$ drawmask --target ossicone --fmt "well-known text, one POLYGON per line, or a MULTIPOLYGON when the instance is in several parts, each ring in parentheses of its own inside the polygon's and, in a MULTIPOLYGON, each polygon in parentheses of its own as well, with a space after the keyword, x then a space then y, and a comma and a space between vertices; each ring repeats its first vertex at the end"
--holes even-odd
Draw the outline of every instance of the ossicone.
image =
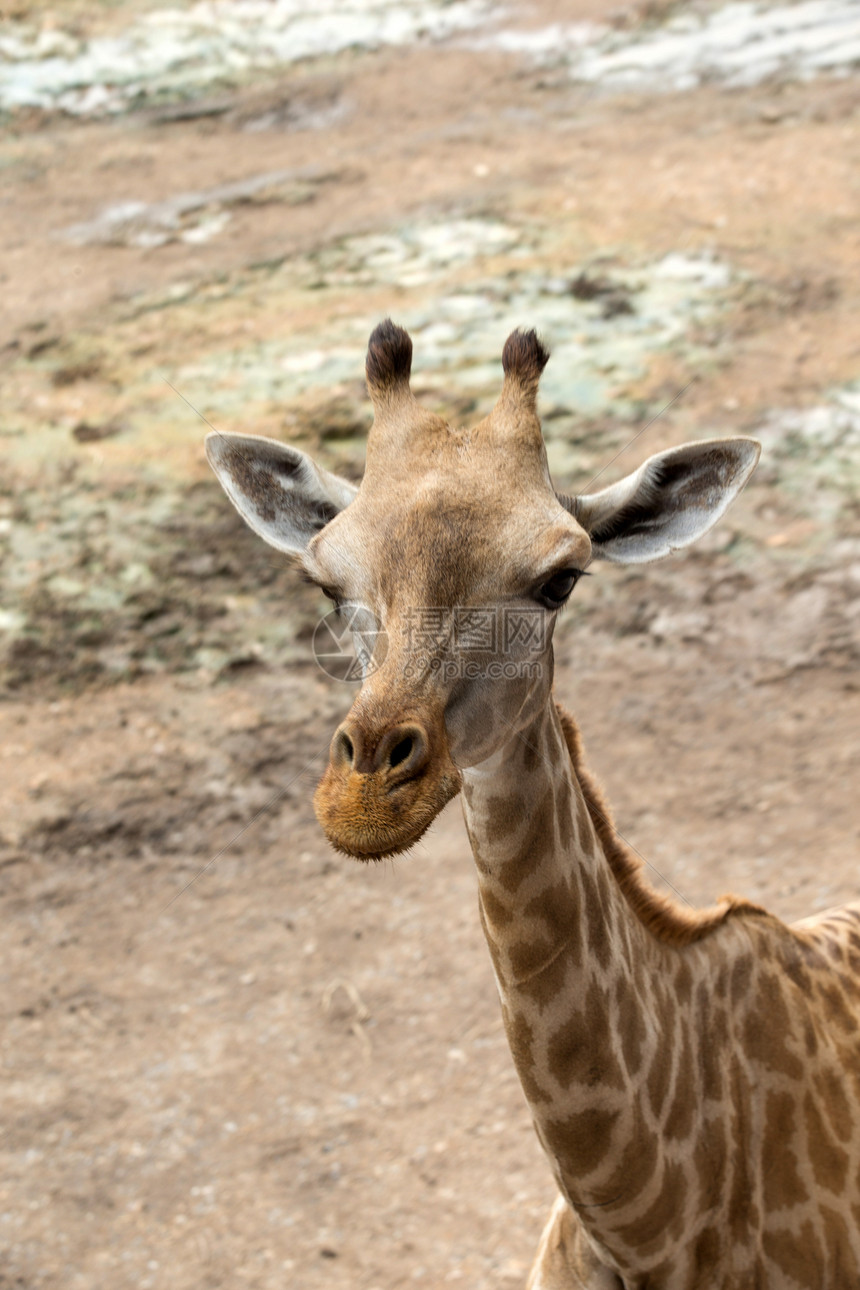
POLYGON ((525 330, 518 329, 510 334, 504 345, 502 359, 505 376, 505 386, 514 386, 520 397, 533 404, 536 399, 539 381, 550 354, 533 329, 525 330))
POLYGON ((380 323, 374 330, 369 339, 366 363, 366 376, 369 391, 372 399, 389 396, 398 391, 408 391, 412 358, 412 342, 408 333, 389 318, 380 323))

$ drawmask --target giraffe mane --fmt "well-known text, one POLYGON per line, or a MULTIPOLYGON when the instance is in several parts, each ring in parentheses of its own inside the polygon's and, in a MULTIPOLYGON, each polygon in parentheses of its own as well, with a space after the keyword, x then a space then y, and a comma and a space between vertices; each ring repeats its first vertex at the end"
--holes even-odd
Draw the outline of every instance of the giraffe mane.
POLYGON ((671 946, 681 947, 703 939, 738 914, 767 915, 766 909, 745 899, 730 895, 723 897, 716 907, 700 910, 686 909, 673 899, 657 892, 649 885, 644 875, 643 861, 617 833, 609 806, 596 780, 584 764, 584 753, 581 735, 573 717, 556 701, 556 707, 574 771, 582 790, 589 815, 614 877, 637 918, 656 939, 671 946))

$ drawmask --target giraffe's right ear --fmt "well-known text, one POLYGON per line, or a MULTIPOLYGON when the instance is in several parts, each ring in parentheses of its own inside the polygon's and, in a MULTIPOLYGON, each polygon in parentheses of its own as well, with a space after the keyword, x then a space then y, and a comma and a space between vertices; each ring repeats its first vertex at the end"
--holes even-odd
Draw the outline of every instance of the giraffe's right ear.
POLYGON ((270 545, 289 554, 303 554, 311 538, 352 501, 358 491, 356 486, 319 466, 306 454, 293 447, 265 437, 215 432, 206 436, 205 445, 208 460, 231 501, 249 526, 270 545))
POLYGON ((760 444, 752 439, 740 437, 689 443, 652 456, 634 473, 597 493, 561 500, 591 537, 593 558, 626 564, 633 564, 656 560, 697 540, 717 522, 748 480, 759 460, 760 444))

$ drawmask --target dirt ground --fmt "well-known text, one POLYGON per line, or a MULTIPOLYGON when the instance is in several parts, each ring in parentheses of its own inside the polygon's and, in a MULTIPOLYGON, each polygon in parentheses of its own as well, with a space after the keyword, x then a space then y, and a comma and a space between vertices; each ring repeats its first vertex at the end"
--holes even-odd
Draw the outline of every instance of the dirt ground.
MULTIPOLYGON (((28 109, 5 114, 0 145, 3 423, 0 427, 0 883, 4 1024, 0 1150, 0 1287, 21 1290, 219 1287, 380 1290, 462 1283, 476 1290, 522 1285, 553 1193, 504 1041, 457 802, 409 857, 367 869, 332 854, 310 805, 331 734, 353 695, 314 664, 309 634, 327 606, 235 518, 201 456, 204 422, 298 440, 333 467, 358 476, 369 414, 360 383, 367 331, 389 312, 416 331, 416 382, 429 403, 458 417, 478 416, 498 379, 468 320, 487 317, 488 345, 520 323, 541 326, 562 357, 621 336, 654 346, 547 389, 543 409, 558 486, 576 489, 612 460, 604 484, 668 444, 711 434, 757 433, 765 448, 756 477, 718 530, 687 556, 636 571, 602 570, 581 589, 557 636, 557 692, 576 714, 622 831, 663 879, 694 904, 736 890, 792 919, 857 896, 860 607, 860 96, 857 77, 767 80, 742 90, 709 83, 682 93, 609 94, 574 82, 560 65, 455 40, 318 58, 225 85, 214 94, 99 118, 28 109), (680 322, 638 331, 656 264, 728 265, 714 296, 697 296, 680 322), (104 211, 134 200, 148 209, 106 219, 104 211)), ((608 0, 511 6, 523 30, 585 17, 629 28, 661 20, 655 6, 612 13, 608 0)), ((113 30, 151 5, 74 4, 79 30, 113 30)), ((17 19, 56 25, 46 5, 19 4, 17 19)))

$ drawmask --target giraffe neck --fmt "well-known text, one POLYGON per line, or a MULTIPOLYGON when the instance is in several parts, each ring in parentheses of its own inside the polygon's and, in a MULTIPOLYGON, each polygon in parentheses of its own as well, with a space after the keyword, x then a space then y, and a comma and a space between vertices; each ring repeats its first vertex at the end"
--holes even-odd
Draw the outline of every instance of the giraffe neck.
POLYGON ((497 978, 508 1039, 539 1138, 551 1162, 561 1190, 576 1210, 599 1253, 620 1273, 641 1264, 642 1242, 677 1221, 685 1208, 685 1184, 676 1163, 680 1143, 693 1135, 700 1110, 687 1075, 698 1059, 688 1007, 695 984, 696 964, 706 967, 702 953, 681 954, 678 947, 695 939, 705 924, 672 910, 653 893, 649 907, 637 909, 647 891, 642 880, 611 865, 598 831, 608 838, 612 824, 596 805, 588 774, 574 765, 579 740, 574 726, 550 704, 491 760, 464 773, 464 813, 478 873, 481 916, 497 978), (647 923, 675 918, 678 924, 661 937, 647 923))

